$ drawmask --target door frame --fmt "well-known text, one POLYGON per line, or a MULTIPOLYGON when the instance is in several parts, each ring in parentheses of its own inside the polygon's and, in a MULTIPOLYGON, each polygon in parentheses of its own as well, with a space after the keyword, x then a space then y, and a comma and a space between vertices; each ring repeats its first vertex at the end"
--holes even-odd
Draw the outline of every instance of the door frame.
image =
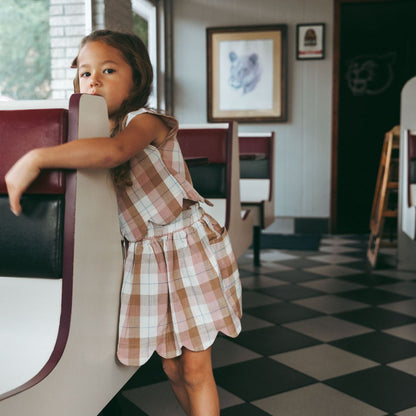
POLYGON ((339 103, 340 63, 340 56, 341 8, 342 4, 353 3, 383 3, 399 1, 400 0, 334 0, 334 17, 333 22, 334 26, 333 39, 333 74, 332 97, 332 117, 331 166, 330 212, 330 233, 337 233, 337 211, 338 191, 337 187, 338 181, 338 138, 339 116, 339 103))

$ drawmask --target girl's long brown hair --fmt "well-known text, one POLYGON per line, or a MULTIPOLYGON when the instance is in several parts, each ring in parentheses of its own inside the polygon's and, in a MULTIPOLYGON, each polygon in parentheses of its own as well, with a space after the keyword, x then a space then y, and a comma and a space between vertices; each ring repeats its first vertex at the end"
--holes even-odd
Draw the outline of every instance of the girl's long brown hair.
MULTIPOLYGON (((133 87, 128 97, 122 104, 119 110, 113 115, 114 121, 114 127, 111 133, 111 138, 123 129, 126 116, 130 112, 146 106, 151 92, 153 79, 153 71, 148 52, 146 47, 139 37, 131 33, 127 33, 108 30, 97 30, 84 37, 80 45, 80 50, 88 43, 94 41, 100 41, 120 51, 126 62, 131 66, 133 75, 133 87)), ((131 185, 130 174, 130 164, 127 162, 111 170, 112 177, 115 185, 120 188, 131 185)), ((77 72, 74 80, 74 92, 80 93, 79 81, 78 62, 78 55, 72 62, 72 68, 77 68, 77 72)))

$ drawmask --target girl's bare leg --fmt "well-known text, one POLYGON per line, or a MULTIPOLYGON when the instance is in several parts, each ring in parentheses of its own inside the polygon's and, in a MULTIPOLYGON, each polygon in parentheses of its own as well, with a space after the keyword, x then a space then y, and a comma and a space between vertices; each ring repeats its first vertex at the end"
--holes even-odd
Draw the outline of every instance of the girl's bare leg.
POLYGON ((163 360, 163 366, 171 382, 172 388, 181 405, 188 416, 219 416, 219 401, 217 389, 212 370, 211 349, 199 352, 194 352, 184 348, 181 356, 171 360, 163 360))
POLYGON ((166 359, 162 358, 163 369, 168 377, 173 391, 178 401, 183 409, 188 416, 189 414, 189 400, 188 395, 184 387, 183 382, 181 375, 180 364, 180 356, 172 359, 166 359))

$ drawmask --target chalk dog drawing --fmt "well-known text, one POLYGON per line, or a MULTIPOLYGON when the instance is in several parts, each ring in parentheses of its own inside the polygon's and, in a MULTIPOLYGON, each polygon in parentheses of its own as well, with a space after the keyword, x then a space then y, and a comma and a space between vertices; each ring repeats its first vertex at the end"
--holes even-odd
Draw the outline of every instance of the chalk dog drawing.
POLYGON ((392 83, 394 77, 393 64, 395 60, 396 54, 393 52, 382 55, 366 55, 358 56, 348 61, 347 68, 346 77, 349 89, 354 96, 371 95, 376 95, 380 94, 389 88, 392 83))
POLYGON ((253 53, 249 55, 244 55, 240 57, 234 52, 229 52, 229 58, 231 63, 230 70, 229 85, 236 90, 242 88, 242 93, 246 94, 254 90, 261 77, 261 68, 259 62, 259 58, 257 54, 253 53))

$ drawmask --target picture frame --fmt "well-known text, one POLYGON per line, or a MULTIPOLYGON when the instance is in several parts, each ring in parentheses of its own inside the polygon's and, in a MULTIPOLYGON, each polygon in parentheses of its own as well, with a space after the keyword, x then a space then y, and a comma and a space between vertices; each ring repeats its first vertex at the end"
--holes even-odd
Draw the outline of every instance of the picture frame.
POLYGON ((325 58, 325 23, 304 23, 296 25, 296 60, 320 60, 325 58))
POLYGON ((241 122, 282 122, 287 120, 287 24, 273 25, 225 27, 206 28, 207 44, 207 117, 209 122, 221 122, 233 120, 241 122))

